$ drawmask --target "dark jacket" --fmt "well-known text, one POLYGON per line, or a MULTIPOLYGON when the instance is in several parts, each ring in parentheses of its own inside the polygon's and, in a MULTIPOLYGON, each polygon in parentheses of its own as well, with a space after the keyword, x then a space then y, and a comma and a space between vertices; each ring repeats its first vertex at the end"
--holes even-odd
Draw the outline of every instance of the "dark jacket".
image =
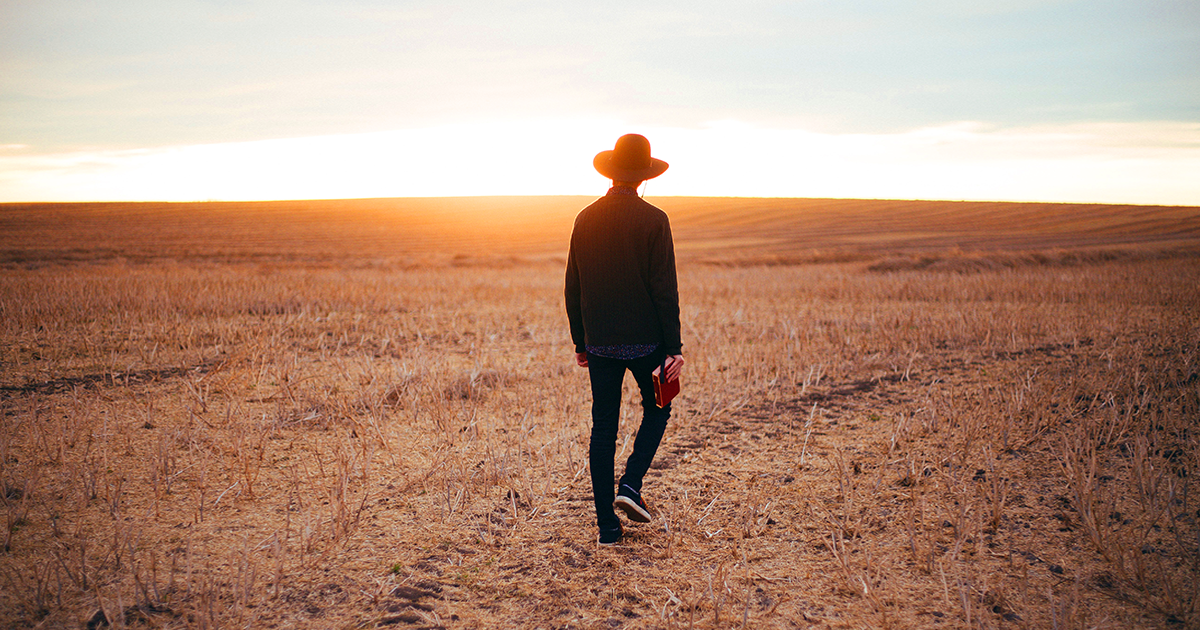
POLYGON ((664 212, 635 195, 610 192, 579 212, 574 225, 566 271, 565 297, 572 338, 577 352, 584 352, 587 345, 598 346, 659 343, 669 355, 681 354, 680 313, 673 243, 669 222, 664 212))

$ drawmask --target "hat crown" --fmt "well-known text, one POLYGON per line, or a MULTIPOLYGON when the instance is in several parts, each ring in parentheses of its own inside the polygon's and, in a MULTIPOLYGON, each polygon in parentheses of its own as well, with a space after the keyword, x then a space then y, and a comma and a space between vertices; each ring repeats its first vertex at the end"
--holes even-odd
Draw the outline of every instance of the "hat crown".
POLYGON ((644 137, 638 134, 625 134, 618 139, 614 149, 602 151, 595 156, 592 164, 600 174, 615 181, 626 182, 638 182, 657 177, 667 170, 668 166, 666 162, 651 156, 650 142, 644 137))
POLYGON ((627 134, 619 138, 616 143, 613 154, 612 161, 615 166, 625 169, 643 169, 651 166, 652 162, 650 143, 645 137, 638 134, 627 134))

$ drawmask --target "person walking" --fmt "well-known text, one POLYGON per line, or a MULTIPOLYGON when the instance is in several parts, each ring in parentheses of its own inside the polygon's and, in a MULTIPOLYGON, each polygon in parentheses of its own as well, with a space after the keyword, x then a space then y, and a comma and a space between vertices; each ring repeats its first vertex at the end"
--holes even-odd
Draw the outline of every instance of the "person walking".
POLYGON ((613 183, 607 194, 583 209, 576 217, 570 243, 564 294, 577 365, 588 369, 593 400, 589 460, 600 545, 613 545, 623 537, 623 530, 615 510, 620 509, 632 522, 649 522, 653 516, 642 496, 642 484, 665 431, 672 407, 656 405, 652 371, 665 364, 668 382, 679 379, 683 365, 679 303, 673 241, 667 214, 640 197, 637 191, 643 182, 665 173, 668 163, 652 157, 649 140, 638 134, 627 134, 618 139, 613 150, 599 152, 592 163, 597 171, 613 183), (642 395, 642 419, 618 489, 614 489, 614 463, 622 387, 626 369, 632 373, 642 395))

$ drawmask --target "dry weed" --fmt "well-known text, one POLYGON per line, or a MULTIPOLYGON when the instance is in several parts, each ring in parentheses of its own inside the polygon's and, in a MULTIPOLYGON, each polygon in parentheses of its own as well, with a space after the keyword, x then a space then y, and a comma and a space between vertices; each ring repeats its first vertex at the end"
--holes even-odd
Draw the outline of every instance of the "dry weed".
MULTIPOLYGON (((11 625, 378 627, 963 627, 1145 627, 1197 623, 1198 511, 1190 483, 1200 452, 1194 421, 1200 407, 1197 261, 1173 248, 1118 256, 1030 248, 986 255, 943 250, 929 265, 881 262, 879 251, 914 256, 885 242, 876 249, 796 253, 794 225, 736 256, 720 244, 755 227, 737 221, 774 212, 760 199, 738 216, 705 214, 700 200, 679 231, 688 379, 646 489, 659 518, 614 550, 595 547, 587 470, 587 375, 573 366, 561 304, 561 265, 546 247, 563 229, 517 238, 501 259, 455 258, 437 230, 406 242, 403 260, 384 256, 385 242, 351 227, 306 259, 292 246, 336 206, 322 204, 279 240, 229 242, 225 253, 189 254, 182 214, 161 225, 162 252, 147 237, 113 245, 121 257, 84 252, 79 259, 13 247, 0 283, 0 504, 5 526, 0 568, 0 624, 11 625), (361 256, 349 255, 342 237, 365 245, 361 256)), ((832 225, 857 211, 830 201, 800 220, 832 225)), ((618 444, 627 450, 637 422, 629 403, 618 444)), ((1082 216, 1054 215, 1065 224, 1085 225, 1082 216)), ((47 244, 80 237, 46 234, 47 244)))

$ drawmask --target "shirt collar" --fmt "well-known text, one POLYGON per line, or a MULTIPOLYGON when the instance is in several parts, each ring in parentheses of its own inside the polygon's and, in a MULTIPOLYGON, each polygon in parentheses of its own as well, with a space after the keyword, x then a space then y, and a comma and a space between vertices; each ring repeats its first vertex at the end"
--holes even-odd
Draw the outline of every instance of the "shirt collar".
POLYGON ((612 186, 609 190, 607 194, 611 195, 615 194, 624 195, 639 196, 637 191, 635 188, 624 186, 612 186))

